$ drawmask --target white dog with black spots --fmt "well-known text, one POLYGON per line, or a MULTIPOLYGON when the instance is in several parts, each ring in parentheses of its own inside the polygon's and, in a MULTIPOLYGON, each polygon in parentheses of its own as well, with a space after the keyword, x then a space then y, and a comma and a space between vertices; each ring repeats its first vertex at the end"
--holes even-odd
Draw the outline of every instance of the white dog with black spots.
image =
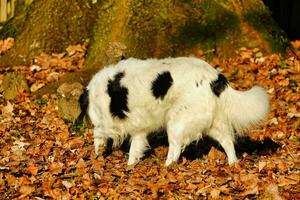
POLYGON ((169 147, 167 158, 165 165, 167 166, 178 160, 181 153, 192 141, 199 140, 204 134, 219 142, 225 151, 228 158, 228 163, 231 164, 238 161, 234 147, 235 137, 241 134, 250 127, 256 125, 267 116, 269 111, 269 100, 265 90, 257 86, 247 91, 237 91, 232 88, 225 77, 207 63, 197 58, 180 57, 174 58, 141 60, 132 58, 120 61, 119 63, 108 66, 99 71, 92 79, 80 99, 82 111, 80 119, 87 113, 94 127, 94 142, 96 155, 101 147, 105 147, 108 139, 112 138, 114 147, 119 147, 127 136, 131 136, 128 165, 137 163, 143 156, 145 151, 148 147, 147 135, 160 129, 165 129, 168 137, 169 147))

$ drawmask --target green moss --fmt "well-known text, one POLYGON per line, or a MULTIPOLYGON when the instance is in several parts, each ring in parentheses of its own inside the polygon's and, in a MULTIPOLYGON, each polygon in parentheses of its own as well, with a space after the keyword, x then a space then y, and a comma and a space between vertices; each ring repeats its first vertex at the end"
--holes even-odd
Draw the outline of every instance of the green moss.
MULTIPOLYGON (((240 23, 239 16, 235 13, 227 9, 228 6, 224 7, 215 1, 210 1, 206 0, 201 2, 200 7, 203 11, 203 15, 200 20, 196 20, 187 21, 179 30, 177 34, 174 38, 174 40, 177 44, 183 48, 189 48, 198 47, 207 50, 216 49, 216 47, 228 48, 230 41, 234 39, 233 36, 237 34, 240 30, 240 23)), ((213 56, 213 52, 206 55, 210 58, 213 56)))
POLYGON ((144 58, 148 58, 152 49, 154 51, 156 43, 156 38, 159 33, 159 28, 165 26, 162 24, 167 23, 170 12, 168 15, 168 10, 163 1, 159 5, 157 0, 152 1, 146 4, 140 1, 134 1, 130 1, 129 5, 128 14, 129 12, 128 32, 127 36, 128 40, 128 45, 131 46, 135 45, 136 50, 128 52, 135 57, 144 58))
POLYGON ((278 63, 278 64, 281 68, 285 69, 289 68, 289 66, 285 64, 284 60, 280 60, 278 63))
POLYGON ((25 5, 24 8, 24 12, 25 16, 28 16, 30 11, 30 6, 29 5, 25 5))
POLYGON ((3 24, 1 29, 0 30, 0 39, 4 39, 10 37, 11 37, 15 38, 17 34, 17 27, 12 24, 12 22, 14 18, 12 18, 10 19, 3 24))
POLYGON ((272 18, 270 13, 268 9, 266 8, 263 8, 255 10, 253 9, 248 10, 246 14, 244 15, 244 19, 250 23, 257 31, 261 33, 263 38, 270 46, 273 52, 280 52, 284 53, 287 46, 288 48, 289 44, 289 41, 286 34, 282 31, 272 18))
MULTIPOLYGON (((195 49, 202 49, 206 50, 217 49, 215 47, 226 48, 225 52, 235 52, 233 51, 227 51, 228 48, 236 48, 232 41, 239 37, 235 37, 240 31, 240 23, 239 16, 232 11, 232 3, 228 0, 217 1, 213 0, 204 0, 200 2, 191 0, 176 2, 169 0, 164 1, 158 0, 145 1, 135 0, 125 1, 126 5, 123 5, 124 1, 114 1, 103 1, 101 4, 98 18, 97 27, 94 32, 94 37, 91 41, 86 62, 86 68, 102 65, 105 65, 111 62, 106 54, 110 42, 119 42, 123 44, 127 47, 124 57, 135 57, 139 58, 175 56, 188 54, 195 49), (123 11, 124 17, 119 19, 123 11)), ((214 50, 207 54, 210 59, 214 54, 214 50)))
POLYGON ((178 35, 176 36, 175 41, 180 44, 185 44, 185 47, 189 47, 188 48, 192 47, 200 42, 204 44, 205 45, 207 49, 212 48, 214 47, 215 43, 214 44, 215 38, 215 33, 210 31, 207 27, 196 21, 189 21, 178 31, 178 35))
POLYGON ((42 98, 41 99, 37 99, 36 102, 39 106, 39 107, 43 107, 47 105, 48 101, 46 99, 42 98))

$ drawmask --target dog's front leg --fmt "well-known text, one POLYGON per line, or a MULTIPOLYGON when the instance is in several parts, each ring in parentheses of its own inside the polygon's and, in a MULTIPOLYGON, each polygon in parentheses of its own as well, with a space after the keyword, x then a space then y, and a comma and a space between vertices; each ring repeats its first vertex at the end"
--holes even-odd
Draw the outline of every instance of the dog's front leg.
POLYGON ((142 133, 134 135, 133 135, 131 139, 131 144, 130 148, 129 153, 128 165, 131 165, 137 163, 143 156, 146 149, 150 147, 149 146, 147 139, 147 135, 143 133, 141 134, 142 133))
POLYGON ((102 136, 101 131, 101 129, 99 127, 95 127, 94 130, 94 140, 95 154, 98 155, 99 155, 101 149, 101 152, 104 152, 105 148, 107 144, 107 138, 102 136))

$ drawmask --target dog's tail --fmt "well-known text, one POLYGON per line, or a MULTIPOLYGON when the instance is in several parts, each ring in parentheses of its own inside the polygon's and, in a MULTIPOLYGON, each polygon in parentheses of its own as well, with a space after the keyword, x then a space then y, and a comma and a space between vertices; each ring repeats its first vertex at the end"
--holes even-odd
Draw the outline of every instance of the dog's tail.
POLYGON ((83 122, 84 116, 86 116, 89 103, 89 92, 87 88, 85 88, 79 99, 79 102, 81 111, 75 122, 75 124, 82 124, 83 122))
POLYGON ((234 129, 240 134, 246 129, 256 125, 262 120, 266 118, 269 112, 270 108, 269 100, 268 96, 266 92, 263 88, 256 86, 247 91, 239 91, 235 90, 229 86, 228 82, 225 77, 220 73, 218 79, 212 82, 211 86, 213 91, 220 99, 221 108, 225 115, 225 116, 234 129))

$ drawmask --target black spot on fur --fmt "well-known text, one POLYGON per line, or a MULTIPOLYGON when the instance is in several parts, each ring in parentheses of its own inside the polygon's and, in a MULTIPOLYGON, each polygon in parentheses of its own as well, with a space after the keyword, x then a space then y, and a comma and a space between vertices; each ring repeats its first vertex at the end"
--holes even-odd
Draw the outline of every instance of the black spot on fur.
POLYGON ((217 79, 211 82, 210 87, 211 85, 211 88, 215 95, 219 97, 221 93, 225 90, 228 85, 229 84, 227 79, 226 78, 223 74, 219 74, 217 79))
POLYGON ((157 75, 156 79, 152 82, 152 92, 155 98, 158 98, 163 99, 164 97, 167 93, 169 89, 173 83, 173 80, 171 76, 170 72, 166 71, 157 75))
POLYGON ((129 111, 127 103, 128 99, 127 100, 128 90, 126 87, 122 86, 120 82, 123 77, 125 76, 124 72, 120 72, 115 75, 113 80, 109 80, 108 83, 107 87, 107 91, 111 99, 110 106, 110 111, 112 115, 117 117, 121 119, 124 119, 126 116, 124 112, 125 111, 129 111))
POLYGON ((81 111, 79 116, 78 117, 75 122, 77 124, 81 124, 83 123, 83 119, 87 112, 87 109, 89 104, 89 100, 88 96, 89 92, 86 87, 83 92, 80 96, 79 100, 80 106, 81 111))

